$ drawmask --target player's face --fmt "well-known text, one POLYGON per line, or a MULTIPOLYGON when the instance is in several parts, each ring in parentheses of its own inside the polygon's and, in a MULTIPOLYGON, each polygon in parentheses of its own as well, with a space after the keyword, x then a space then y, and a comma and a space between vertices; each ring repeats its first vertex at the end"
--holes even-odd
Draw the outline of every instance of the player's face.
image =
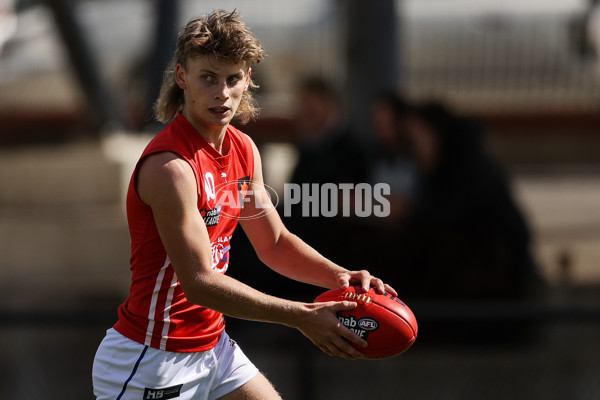
POLYGON ((244 62, 236 64, 232 62, 218 59, 211 55, 203 55, 188 59, 184 66, 178 63, 176 70, 176 80, 180 88, 184 90, 184 115, 196 128, 213 129, 226 127, 234 116, 241 101, 243 93, 248 89, 251 71, 244 62))

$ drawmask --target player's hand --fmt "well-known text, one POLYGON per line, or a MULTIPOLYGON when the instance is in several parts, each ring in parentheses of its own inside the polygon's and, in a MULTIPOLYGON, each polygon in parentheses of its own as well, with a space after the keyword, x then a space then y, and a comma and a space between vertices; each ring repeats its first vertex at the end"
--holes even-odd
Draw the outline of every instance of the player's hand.
POLYGON ((331 356, 336 356, 348 359, 353 359, 364 358, 364 355, 349 343, 353 343, 360 347, 367 347, 367 342, 344 326, 339 320, 336 315, 337 312, 354 309, 357 305, 355 302, 344 301, 340 302, 330 302, 306 304, 306 314, 300 317, 296 327, 310 340, 325 353, 331 356))
POLYGON ((367 270, 361 270, 357 271, 345 271, 338 276, 338 287, 343 290, 347 288, 351 285, 360 285, 365 292, 369 290, 372 286, 378 293, 382 294, 386 292, 398 296, 397 292, 389 285, 384 283, 382 280, 373 276, 367 270))

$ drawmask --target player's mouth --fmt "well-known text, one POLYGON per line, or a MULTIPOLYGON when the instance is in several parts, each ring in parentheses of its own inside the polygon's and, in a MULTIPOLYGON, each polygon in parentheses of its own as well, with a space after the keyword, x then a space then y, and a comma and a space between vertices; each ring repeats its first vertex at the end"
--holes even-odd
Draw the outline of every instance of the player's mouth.
POLYGON ((228 113, 230 109, 229 107, 221 106, 216 106, 218 107, 213 107, 209 108, 209 110, 213 115, 218 116, 224 116, 228 113))

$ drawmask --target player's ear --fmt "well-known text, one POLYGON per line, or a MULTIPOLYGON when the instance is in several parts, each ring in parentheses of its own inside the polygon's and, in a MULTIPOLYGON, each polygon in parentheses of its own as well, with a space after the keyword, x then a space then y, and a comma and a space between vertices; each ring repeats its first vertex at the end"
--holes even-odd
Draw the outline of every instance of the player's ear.
POLYGON ((186 88, 186 72, 182 64, 178 63, 175 68, 175 80, 180 89, 185 90, 186 88))
POLYGON ((252 71, 251 67, 249 67, 247 72, 245 82, 245 86, 244 90, 247 91, 249 87, 250 83, 251 75, 252 71))

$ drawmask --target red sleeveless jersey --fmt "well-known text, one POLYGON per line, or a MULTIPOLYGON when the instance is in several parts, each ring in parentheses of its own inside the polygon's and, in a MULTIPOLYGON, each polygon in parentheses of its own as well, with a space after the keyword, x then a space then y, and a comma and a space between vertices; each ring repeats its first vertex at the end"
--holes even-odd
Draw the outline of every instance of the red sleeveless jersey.
MULTIPOLYGON (((127 214, 131 240, 131 262, 132 280, 129 297, 118 309, 119 318, 114 328, 123 335, 137 342, 162 350, 184 352, 206 351, 214 347, 226 325, 221 313, 190 303, 185 296, 159 236, 151 208, 141 201, 135 189, 135 183, 139 160, 129 184, 127 199, 127 214)), ((174 152, 187 161, 195 173, 198 190, 198 209, 205 222, 211 242, 213 269, 224 274, 229 266, 230 239, 237 224, 247 186, 253 175, 254 161, 252 146, 248 137, 230 125, 227 129, 225 143, 229 145, 229 154, 222 155, 209 145, 181 114, 150 142, 139 161, 151 154, 166 151, 174 152)))

